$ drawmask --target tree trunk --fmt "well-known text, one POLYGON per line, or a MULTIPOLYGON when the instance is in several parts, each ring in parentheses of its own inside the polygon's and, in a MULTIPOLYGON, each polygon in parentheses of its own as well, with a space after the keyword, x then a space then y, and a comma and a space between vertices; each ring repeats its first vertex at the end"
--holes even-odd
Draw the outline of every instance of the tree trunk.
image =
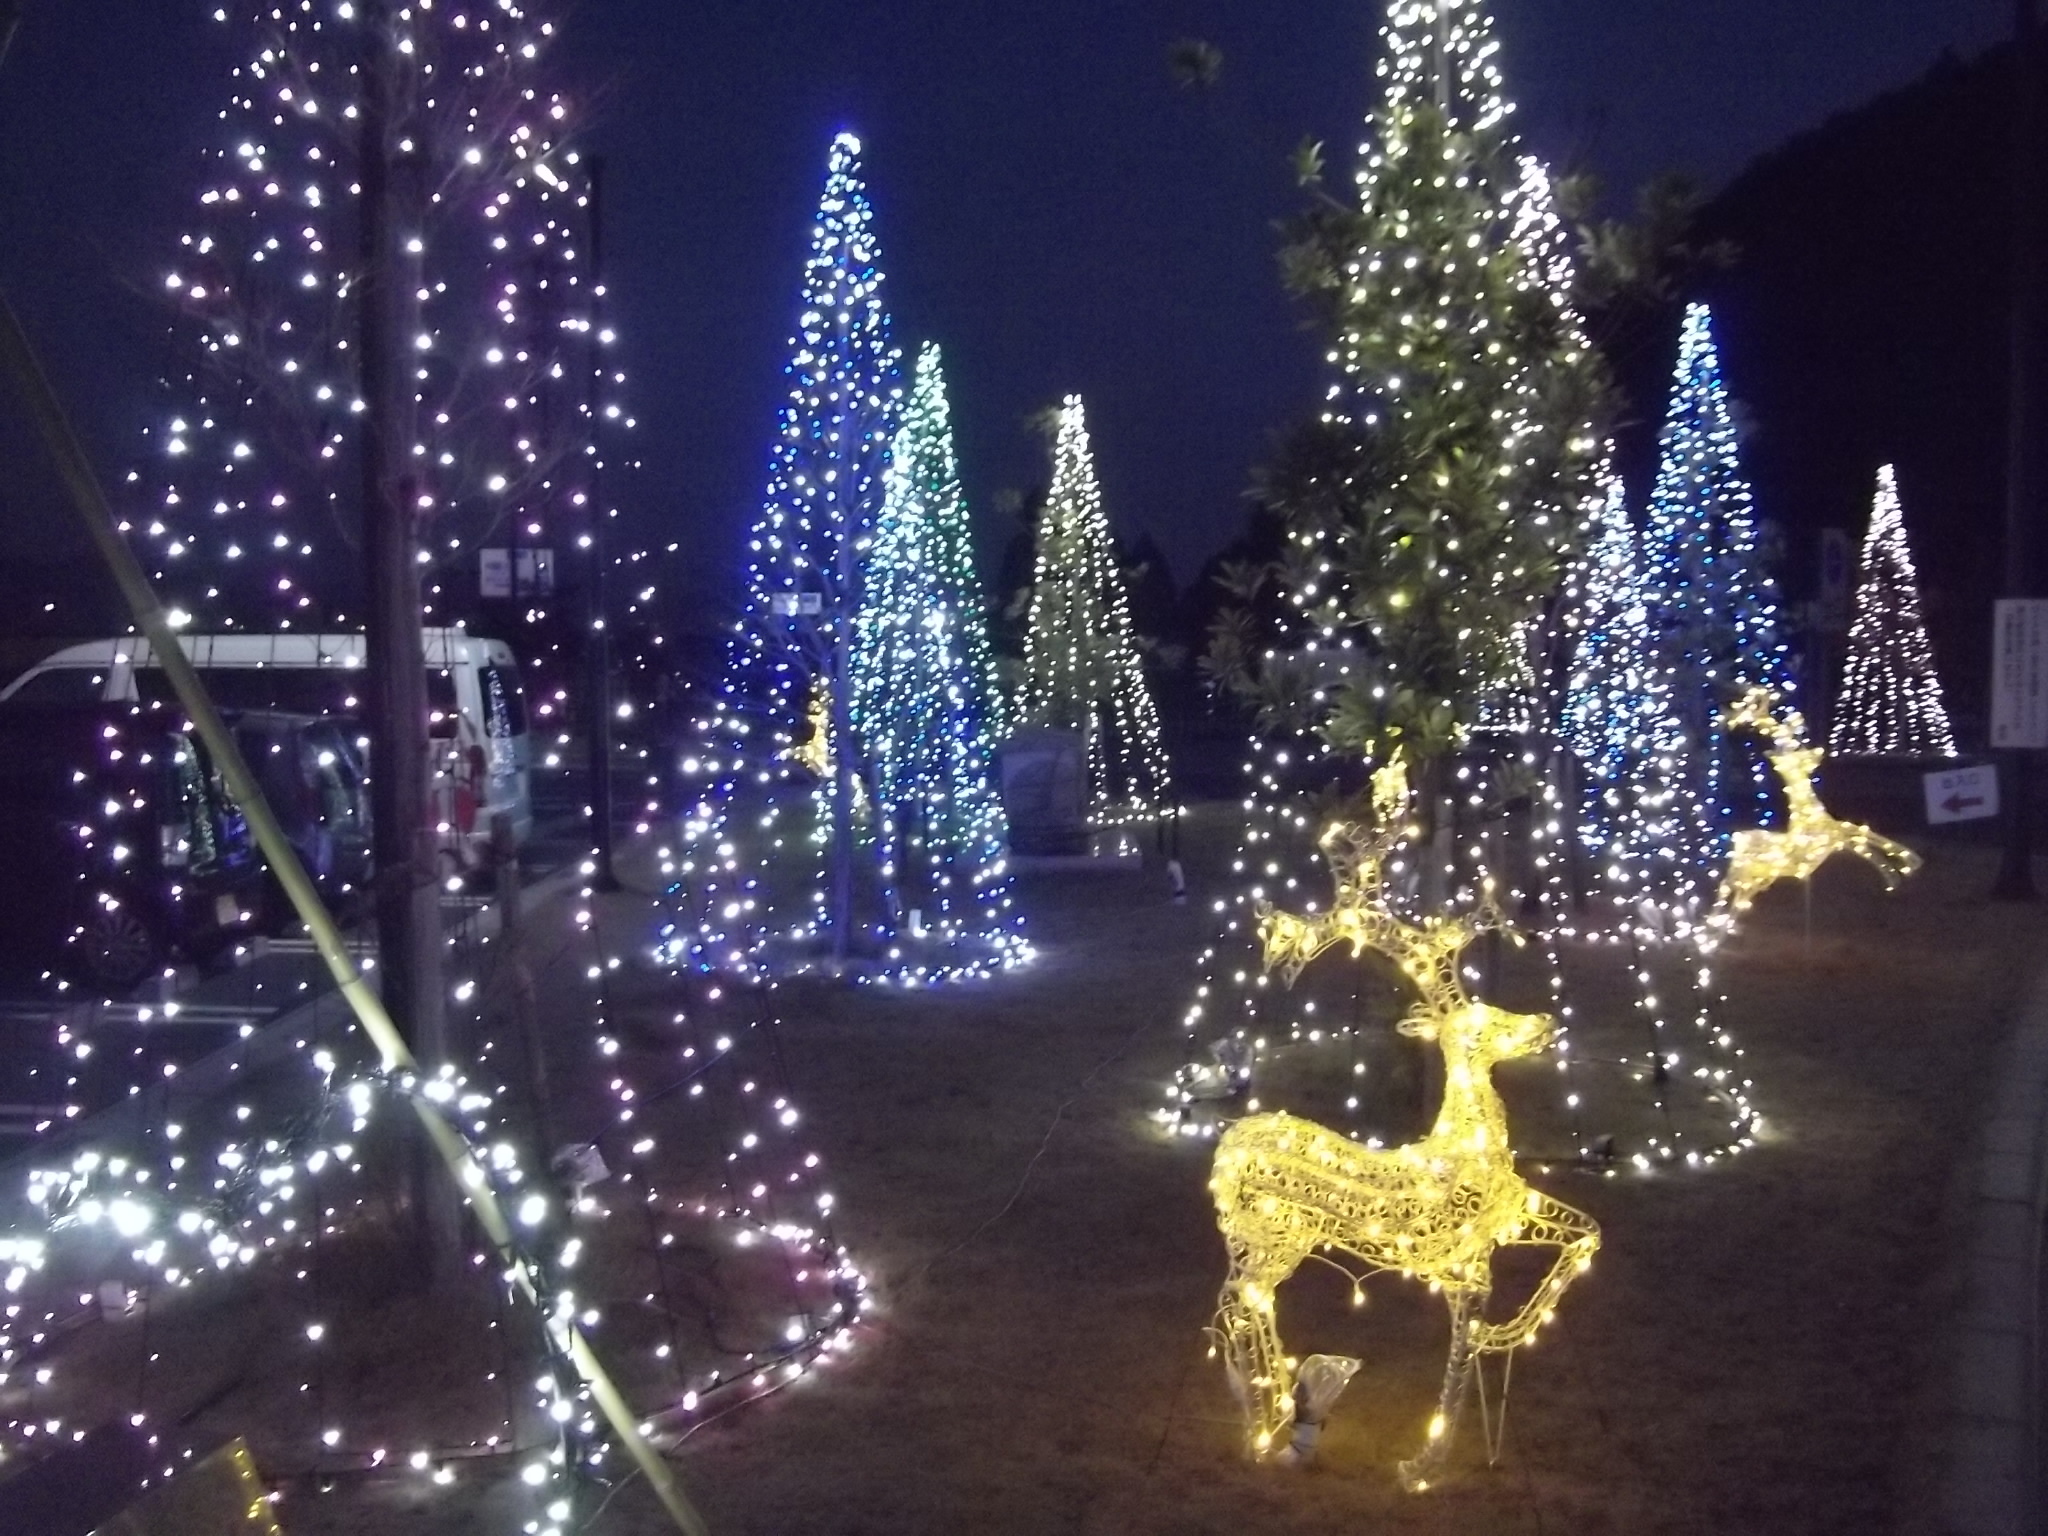
MULTIPOLYGON (((361 487, 366 579, 367 702, 370 737, 375 909, 379 983, 386 1005, 424 1070, 431 1072, 449 1058, 441 966, 443 938, 438 890, 436 837, 427 815, 428 737, 416 513, 418 490, 409 467, 413 389, 403 375, 401 341, 417 322, 407 256, 399 250, 404 198, 418 195, 407 166, 394 159, 388 0, 371 0, 363 23, 366 42, 360 165, 358 339, 364 418, 361 452, 361 487)), ((425 1268, 459 1263, 459 1198, 422 1140, 412 1167, 412 1199, 425 1268)))

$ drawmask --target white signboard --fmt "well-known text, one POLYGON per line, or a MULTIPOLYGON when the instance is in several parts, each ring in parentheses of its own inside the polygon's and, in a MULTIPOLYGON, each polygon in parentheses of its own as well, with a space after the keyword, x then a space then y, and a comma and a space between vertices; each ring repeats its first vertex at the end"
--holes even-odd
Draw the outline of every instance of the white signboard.
POLYGON ((2001 599, 1995 603, 1993 658, 1991 744, 1995 749, 2048 748, 2048 599, 2001 599))
POLYGON ((1987 764, 1930 773, 1923 775, 1926 817, 1930 825, 1993 817, 1999 813, 1998 782, 1995 767, 1987 764))
POLYGON ((511 552, 505 548, 484 548, 479 551, 479 595, 484 598, 509 598, 512 594, 512 567, 511 552))
POLYGON ((555 588, 553 549, 546 547, 522 547, 515 552, 516 593, 522 598, 552 596, 555 588))

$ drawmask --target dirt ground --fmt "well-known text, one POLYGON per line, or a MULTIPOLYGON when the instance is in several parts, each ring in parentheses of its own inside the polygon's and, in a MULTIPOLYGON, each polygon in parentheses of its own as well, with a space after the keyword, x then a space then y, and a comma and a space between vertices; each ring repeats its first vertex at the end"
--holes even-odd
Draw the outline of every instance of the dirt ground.
MULTIPOLYGON (((2021 987, 2048 952, 2043 912, 1990 905, 1984 852, 1946 844, 1897 896, 1853 866, 1825 870, 1807 910, 1792 890, 1768 895, 1717 967, 1766 1126, 1764 1144, 1710 1171, 1600 1176, 1567 1167, 1529 1172, 1533 1182, 1599 1219, 1605 1247, 1539 1344, 1516 1357, 1501 1457, 1488 1467, 1477 1417, 1468 1417, 1451 1481, 1423 1497, 1400 1492, 1393 1466, 1416 1449, 1443 1363, 1446 1314, 1421 1288, 1380 1276, 1357 1312, 1344 1278, 1310 1264, 1281 1293, 1289 1350, 1363 1357, 1309 1471, 1250 1466, 1238 1456, 1238 1414, 1205 1338, 1224 1264, 1207 1192, 1207 1145, 1164 1136, 1148 1117, 1185 1050, 1178 1027, 1231 842, 1223 807, 1193 817, 1187 835, 1193 901, 1171 905, 1162 873, 1027 878, 1020 894, 1041 958, 1017 976, 928 992, 785 986, 780 1037, 791 1086, 838 1194, 837 1234, 872 1278, 876 1305, 853 1351, 774 1396, 708 1423, 679 1446, 674 1463, 717 1536, 911 1536, 915 1533, 1572 1532, 1577 1536, 1894 1530, 1924 1492, 1917 1415, 1950 1280, 1943 1249, 1947 1193, 2021 987)), ((519 1528, 481 1470, 443 1491, 410 1481, 288 1493, 279 1511, 293 1536, 465 1535, 519 1528)), ((648 1536, 670 1528, 636 1480, 581 1528, 595 1536, 648 1536)), ((1541 1063, 1500 1072, 1515 1124, 1556 1145, 1541 1063)), ((657 977, 620 985, 621 1033, 664 1005, 657 977)), ((607 921, 640 921, 624 898, 607 921)))
MULTIPOLYGON (((1182 1053, 1176 1028, 1225 844, 1219 818, 1190 842, 1197 901, 1170 906, 1158 875, 1029 879, 1023 897, 1043 958, 1024 976, 933 995, 789 991, 783 1032, 796 1087, 836 1170, 844 1238, 875 1276, 880 1308, 859 1349, 824 1375, 708 1428, 683 1446, 678 1464, 717 1533, 764 1533, 1381 1531, 1626 1533, 1890 1530, 1921 1494, 1913 1420, 1942 1301, 1944 1199, 2020 987, 2048 950, 2040 911, 1991 906, 1982 852, 1949 845, 1892 898, 1856 867, 1830 868, 1816 889, 1810 940, 1798 896, 1774 892, 1723 956, 1724 981, 1769 1131, 1765 1145, 1708 1172, 1601 1178, 1560 1170, 1537 1181, 1600 1220, 1606 1247, 1538 1347, 1517 1357, 1502 1457, 1489 1469, 1470 1419, 1452 1485, 1418 1498, 1397 1490, 1393 1463, 1414 1450, 1443 1360, 1442 1305, 1385 1277, 1355 1314, 1343 1278, 1308 1267, 1282 1296, 1290 1348, 1361 1354, 1367 1363, 1334 1414, 1312 1471, 1251 1467, 1238 1458, 1236 1410, 1203 1336, 1222 1271, 1202 1148, 1162 1139, 1144 1119, 1182 1053)), ((592 1529, 635 1534, 663 1528, 643 1489, 628 1486, 592 1529)))

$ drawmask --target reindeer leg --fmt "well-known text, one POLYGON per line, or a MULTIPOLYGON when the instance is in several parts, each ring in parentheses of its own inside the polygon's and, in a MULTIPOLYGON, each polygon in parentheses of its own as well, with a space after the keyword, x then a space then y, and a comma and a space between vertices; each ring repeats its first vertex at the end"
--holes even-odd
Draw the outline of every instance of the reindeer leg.
POLYGON ((1600 1243, 1599 1227, 1590 1217, 1545 1195, 1538 1194, 1532 1203, 1528 1220, 1516 1244, 1555 1246, 1559 1256, 1515 1317, 1500 1323, 1480 1323, 1475 1330, 1474 1348, 1481 1352, 1503 1352, 1527 1343, 1548 1319, 1563 1292, 1591 1260, 1600 1243))
POLYGON ((1470 1392, 1477 1358, 1475 1334, 1478 1316, 1487 1292, 1454 1289, 1447 1291, 1451 1329, 1447 1362, 1437 1410, 1429 1425, 1425 1445, 1415 1457, 1398 1463, 1399 1481, 1408 1492, 1422 1492, 1440 1480, 1454 1440, 1457 1425, 1470 1392))
POLYGON ((1248 1245, 1230 1240, 1230 1269, 1221 1291, 1215 1323, 1231 1384, 1245 1415, 1246 1453, 1258 1460, 1284 1442, 1294 1414, 1293 1372, 1276 1327, 1276 1289, 1298 1265, 1301 1257, 1260 1253, 1255 1263, 1248 1245))

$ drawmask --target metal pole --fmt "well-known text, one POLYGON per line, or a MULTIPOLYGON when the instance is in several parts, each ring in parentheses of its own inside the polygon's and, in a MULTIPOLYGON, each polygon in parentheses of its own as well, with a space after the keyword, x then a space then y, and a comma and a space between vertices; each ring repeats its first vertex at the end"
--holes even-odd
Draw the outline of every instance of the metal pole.
MULTIPOLYGON (((2003 591, 2009 597, 2030 597, 2034 592, 2033 528, 2040 502, 2039 394, 2041 303, 2039 268, 2044 256, 2040 154, 2038 149, 2040 49, 2038 0, 2015 0, 2011 276, 2006 508, 2003 591)), ((2003 900, 2034 900, 2029 752, 2018 748, 2000 754, 2004 848, 1992 895, 2003 900)))
POLYGON ((620 889, 613 867, 614 839, 611 667, 606 597, 606 512, 601 495, 601 435, 604 366, 602 306, 605 293, 602 262, 602 160, 588 156, 590 314, 592 365, 589 379, 588 424, 590 459, 590 512, 585 591, 587 690, 589 701, 590 822, 595 858, 594 888, 603 892, 620 889))
MULTIPOLYGON (((832 810, 831 897, 832 956, 836 967, 843 968, 850 954, 853 896, 854 777, 857 759, 851 720, 850 629, 855 619, 854 529, 843 520, 837 538, 834 591, 831 598, 832 634, 829 663, 828 726, 834 773, 832 810)), ((879 802, 869 808, 879 838, 885 809, 879 802)))

